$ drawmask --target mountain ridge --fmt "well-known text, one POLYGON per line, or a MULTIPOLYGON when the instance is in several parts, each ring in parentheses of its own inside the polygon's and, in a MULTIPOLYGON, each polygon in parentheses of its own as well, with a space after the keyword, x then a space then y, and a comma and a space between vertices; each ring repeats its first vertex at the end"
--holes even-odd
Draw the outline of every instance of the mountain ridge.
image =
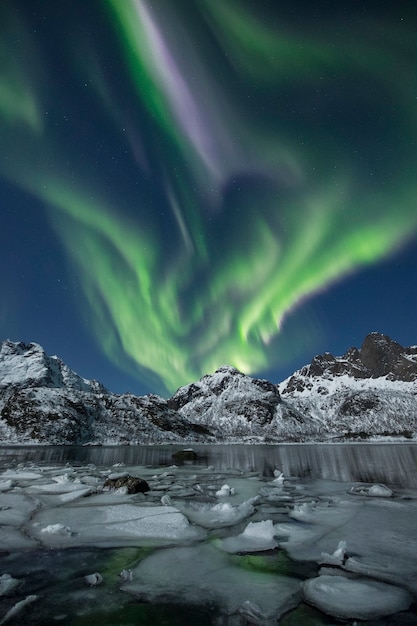
POLYGON ((264 442, 269 443, 315 441, 335 441, 381 437, 414 438, 417 432, 417 346, 404 347, 381 333, 370 333, 359 348, 351 347, 339 358, 327 352, 314 357, 311 362, 279 384, 248 376, 230 366, 221 366, 212 374, 206 374, 197 381, 181 387, 167 400, 153 394, 143 396, 110 393, 101 383, 82 378, 55 356, 49 357, 39 344, 7 341, 0 342, 0 444, 118 444, 163 443, 264 442))

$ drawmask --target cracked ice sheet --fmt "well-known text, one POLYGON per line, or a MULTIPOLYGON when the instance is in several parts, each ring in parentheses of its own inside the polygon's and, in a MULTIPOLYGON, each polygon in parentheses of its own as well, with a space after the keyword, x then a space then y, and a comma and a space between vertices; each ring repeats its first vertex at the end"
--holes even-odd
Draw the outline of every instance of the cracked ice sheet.
POLYGON ((155 544, 169 545, 179 541, 195 541, 205 538, 205 532, 201 529, 190 525, 186 517, 173 507, 163 506, 142 506, 128 503, 104 506, 64 506, 54 509, 39 511, 26 526, 26 532, 49 547, 90 546, 110 547, 155 544), (61 526, 55 533, 50 529, 57 529, 61 526))
POLYGON ((0 526, 0 552, 9 552, 13 550, 24 550, 37 547, 38 545, 36 541, 26 536, 15 527, 11 526, 0 526))
POLYGON ((32 499, 22 494, 12 493, 2 493, 0 501, 0 525, 15 526, 20 526, 30 516, 37 506, 36 502, 32 499))
POLYGON ((142 600, 159 603, 180 602, 201 606, 218 606, 223 614, 230 615, 239 614, 243 616, 253 614, 258 615, 258 621, 249 623, 275 623, 280 616, 297 605, 301 597, 301 583, 294 579, 273 574, 249 571, 231 563, 229 556, 208 544, 191 547, 184 547, 159 550, 143 560, 139 564, 133 571, 133 580, 121 588, 142 600))
MULTIPOLYGON (((414 593, 417 593, 417 537, 415 529, 415 521, 417 517, 417 500, 406 500, 387 498, 362 497, 346 494, 336 494, 333 490, 326 502, 314 502, 296 507, 291 515, 293 521, 275 525, 276 535, 281 547, 294 559, 321 562, 323 553, 333 554, 340 541, 346 541, 348 558, 345 564, 345 569, 384 581, 402 585, 414 593)), ((348 486, 344 484, 345 491, 348 486)))

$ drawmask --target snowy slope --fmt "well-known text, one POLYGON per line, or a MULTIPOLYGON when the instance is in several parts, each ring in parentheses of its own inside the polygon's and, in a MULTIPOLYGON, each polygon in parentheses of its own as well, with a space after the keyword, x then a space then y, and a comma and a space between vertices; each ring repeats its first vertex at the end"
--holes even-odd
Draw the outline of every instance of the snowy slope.
POLYGON ((49 357, 40 345, 35 343, 26 344, 14 342, 8 340, 0 343, 0 389, 11 387, 33 387, 64 388, 90 392, 102 393, 107 391, 99 382, 86 380, 71 370, 56 356, 49 357))
POLYGON ((214 374, 204 376, 197 382, 180 388, 168 402, 174 408, 182 415, 195 422, 205 425, 220 437, 226 437, 241 438, 253 435, 264 436, 274 417, 277 405, 281 402, 277 386, 265 380, 252 378, 243 374, 231 366, 222 366, 214 374))
POLYGON ((328 353, 315 357, 310 365, 304 367, 279 385, 281 396, 289 406, 293 406, 323 424, 323 431, 335 436, 356 437, 364 438, 368 435, 396 435, 401 434, 408 436, 417 430, 417 372, 416 347, 404 348, 384 335, 373 333, 366 337, 360 349, 351 348, 342 357, 335 357, 328 353))
POLYGON ((137 398, 130 394, 118 395, 109 393, 100 383, 84 379, 70 369, 56 356, 49 357, 38 344, 25 344, 7 341, 0 343, 0 443, 98 444, 173 442, 207 439, 209 434, 207 430, 191 423, 169 407, 165 399, 152 395, 137 398))
POLYGON ((328 353, 314 357, 312 362, 278 385, 245 375, 232 367, 224 366, 196 382, 180 388, 169 400, 153 395, 138 397, 131 394, 117 395, 110 393, 99 383, 81 378, 56 357, 48 357, 39 345, 8 342, 0 343, 0 443, 110 444, 125 443, 200 442, 266 442, 344 440, 383 436, 412 438, 417 434, 417 347, 404 348, 384 335, 373 333, 366 337, 360 349, 351 348, 342 356, 336 357, 328 353))

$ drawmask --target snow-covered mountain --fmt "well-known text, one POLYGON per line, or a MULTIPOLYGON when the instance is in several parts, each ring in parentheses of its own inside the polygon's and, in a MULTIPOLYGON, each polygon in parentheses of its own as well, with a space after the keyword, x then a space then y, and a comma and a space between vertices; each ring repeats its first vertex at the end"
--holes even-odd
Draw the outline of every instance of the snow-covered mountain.
POLYGON ((118 395, 110 393, 99 382, 86 380, 72 371, 57 357, 49 357, 37 343, 26 344, 7 341, 0 343, 0 443, 53 443, 57 444, 110 443, 212 442, 261 441, 269 442, 352 439, 382 436, 412 438, 417 432, 417 346, 405 348, 385 335, 373 333, 366 337, 360 349, 351 348, 340 358, 327 353, 315 357, 312 362, 278 385, 265 380, 250 377, 229 366, 220 367, 217 371, 181 388, 169 400, 153 395, 139 397, 129 394, 118 395))
POLYGON ((310 365, 305 366, 279 385, 280 394, 284 401, 323 425, 322 432, 334 437, 341 436, 345 438, 365 438, 370 435, 399 436, 411 437, 417 430, 417 346, 405 348, 385 335, 371 332, 365 339, 360 349, 350 348, 342 357, 336 357, 328 353, 314 357, 310 365))
POLYGON ((86 380, 74 372, 56 356, 48 356, 40 345, 34 343, 26 344, 22 342, 2 341, 0 345, 0 390, 8 388, 18 389, 30 387, 63 388, 79 391, 98 393, 109 393, 99 382, 86 380))
POLYGON ((156 395, 137 397, 131 394, 116 395, 109 392, 99 382, 86 380, 68 368, 59 358, 47 356, 40 345, 33 343, 27 344, 5 341, 0 344, 0 443, 25 444, 45 443, 58 444, 76 444, 93 443, 97 444, 178 442, 207 440, 209 433, 204 427, 193 424, 170 408, 166 400, 156 395))
POLYGON ((317 424, 307 415, 301 414, 296 406, 292 406, 282 401, 278 386, 266 380, 253 378, 243 374, 231 366, 222 366, 213 375, 205 375, 197 382, 180 388, 168 401, 169 405, 177 410, 179 414, 209 428, 217 438, 233 441, 263 440, 267 442, 293 440, 300 441, 317 434, 317 424))

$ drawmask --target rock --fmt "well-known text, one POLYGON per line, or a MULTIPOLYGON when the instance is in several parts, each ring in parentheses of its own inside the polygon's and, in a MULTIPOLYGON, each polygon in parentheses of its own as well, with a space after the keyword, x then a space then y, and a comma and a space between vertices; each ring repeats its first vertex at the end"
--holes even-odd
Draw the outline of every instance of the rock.
POLYGON ((151 490, 148 484, 144 479, 137 477, 132 476, 127 474, 125 475, 113 478, 107 478, 104 484, 104 489, 117 489, 126 488, 128 494, 143 493, 151 490))
POLYGON ((184 450, 179 450, 175 452, 172 456, 172 457, 176 462, 195 461, 198 457, 197 453, 194 450, 190 449, 182 449, 184 450))

